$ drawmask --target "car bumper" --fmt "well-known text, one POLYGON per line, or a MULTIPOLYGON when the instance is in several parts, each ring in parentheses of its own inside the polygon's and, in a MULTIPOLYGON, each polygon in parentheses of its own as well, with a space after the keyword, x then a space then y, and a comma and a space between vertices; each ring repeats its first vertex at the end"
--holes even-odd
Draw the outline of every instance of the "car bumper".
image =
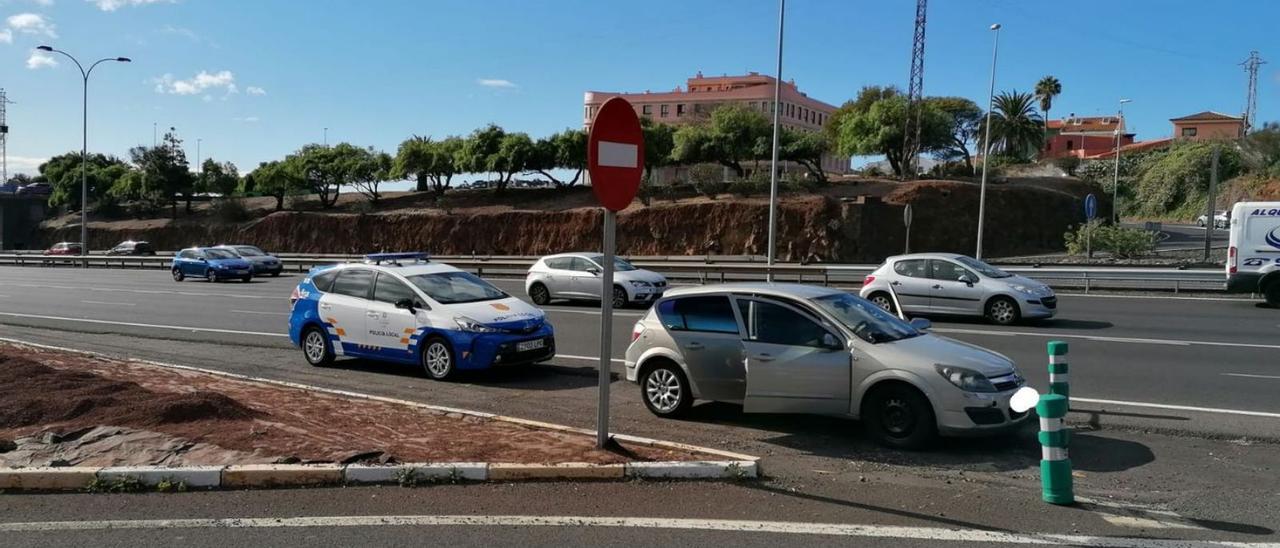
POLYGON ((215 278, 219 279, 228 278, 242 278, 246 276, 251 276, 254 270, 250 268, 251 269, 227 270, 215 270, 214 273, 215 278))
POLYGON ((273 265, 261 264, 254 264, 252 269, 255 274, 273 274, 283 272, 283 265, 278 263, 273 265))
POLYGON ((1233 293, 1254 293, 1259 291, 1258 285, 1261 279, 1261 275, 1254 272, 1236 272, 1238 273, 1228 275, 1226 285, 1227 291, 1233 293))
POLYGON ((1022 311, 1022 317, 1028 319, 1045 319, 1054 317, 1057 313, 1058 301, 1056 294, 1048 297, 1031 297, 1023 298, 1020 304, 1022 311))
POLYGON ((459 370, 474 370, 500 367, 524 365, 546 361, 554 358, 556 349, 554 334, 548 325, 537 331, 525 334, 474 334, 462 332, 449 333, 449 338, 454 348, 459 370), (542 348, 520 350, 520 344, 537 340, 543 340, 542 348))
POLYGON ((963 392, 952 387, 945 401, 940 402, 940 410, 938 424, 940 433, 952 436, 982 435, 1004 432, 1017 428, 1031 417, 1032 413, 1018 413, 1010 410, 1009 401, 1016 390, 990 394, 963 392))
POLYGON ((636 303, 651 303, 659 299, 663 296, 663 291, 655 288, 633 288, 633 292, 629 301, 636 303))

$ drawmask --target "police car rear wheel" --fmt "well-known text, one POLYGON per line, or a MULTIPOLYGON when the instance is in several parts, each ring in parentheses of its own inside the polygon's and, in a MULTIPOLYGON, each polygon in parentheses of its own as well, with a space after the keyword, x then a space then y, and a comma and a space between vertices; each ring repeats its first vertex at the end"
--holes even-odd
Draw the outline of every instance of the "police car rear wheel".
POLYGON ((175 282, 179 282, 183 281, 185 277, 183 273, 178 269, 172 269, 172 276, 175 282))
POLYGON ((434 380, 446 380, 452 376, 455 370, 453 353, 449 346, 442 338, 432 338, 427 340, 427 347, 422 351, 421 359, 424 370, 428 376, 434 380))
POLYGON ((325 333, 317 327, 310 327, 305 332, 303 336, 303 345, 304 356, 311 365, 319 367, 329 365, 333 360, 334 356, 325 333))

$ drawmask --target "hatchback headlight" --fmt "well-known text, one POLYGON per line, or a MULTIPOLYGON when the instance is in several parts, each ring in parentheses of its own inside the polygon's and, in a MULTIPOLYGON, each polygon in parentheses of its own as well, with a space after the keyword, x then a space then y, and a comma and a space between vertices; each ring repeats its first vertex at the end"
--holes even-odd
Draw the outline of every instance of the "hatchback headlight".
POLYGON ((641 281, 635 280, 637 281, 630 281, 630 284, 634 287, 640 288, 641 287, 651 287, 650 283, 646 281, 641 281))
POLYGON ((453 318, 460 330, 473 333, 498 333, 503 330, 488 326, 464 316, 457 316, 453 318))
POLYGON ((1031 295, 1036 295, 1038 292, 1036 288, 1024 285, 1016 284, 1009 284, 1009 287, 1015 291, 1026 294, 1031 295))
POLYGON ((986 376, 970 369, 949 365, 935 364, 936 371, 952 384, 964 391, 972 392, 993 393, 997 391, 995 387, 986 376))

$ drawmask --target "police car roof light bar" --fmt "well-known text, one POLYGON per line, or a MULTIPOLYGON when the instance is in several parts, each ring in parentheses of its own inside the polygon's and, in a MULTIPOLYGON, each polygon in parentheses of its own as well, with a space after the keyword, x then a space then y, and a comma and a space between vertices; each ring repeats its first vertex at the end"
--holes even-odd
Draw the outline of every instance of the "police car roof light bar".
POLYGON ((402 252, 400 253, 383 253, 369 254, 365 255, 365 261, 372 264, 379 265, 384 262, 399 264, 400 261, 429 262, 430 254, 423 252, 402 252))

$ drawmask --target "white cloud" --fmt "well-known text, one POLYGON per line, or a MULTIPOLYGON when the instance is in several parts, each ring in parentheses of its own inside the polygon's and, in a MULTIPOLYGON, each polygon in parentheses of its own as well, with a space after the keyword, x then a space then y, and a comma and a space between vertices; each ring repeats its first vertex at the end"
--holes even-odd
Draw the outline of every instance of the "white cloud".
POLYGON ((7 25, 13 30, 28 34, 44 35, 50 38, 57 38, 56 26, 42 15, 33 13, 20 13, 8 17, 6 20, 7 25))
POLYGON ((54 0, 33 0, 35 3, 41 6, 48 7, 53 5, 54 4, 54 0))
POLYGON ((200 39, 199 35, 192 30, 184 27, 179 27, 168 24, 166 24, 158 31, 162 34, 175 35, 184 37, 194 41, 199 41, 200 39))
POLYGON ((48 161, 50 158, 38 157, 30 157, 9 155, 7 158, 10 177, 16 173, 26 173, 32 175, 38 173, 38 167, 48 161))
POLYGON ((235 121, 245 123, 256 123, 260 121, 260 118, 256 116, 249 116, 247 117, 237 117, 232 119, 235 121))
POLYGON ((0 29, 0 43, 10 44, 13 42, 13 38, 11 30, 7 29, 0 29))
POLYGON ((139 6, 160 3, 176 3, 177 0, 85 0, 96 5, 101 11, 114 11, 123 7, 130 6, 139 6))
POLYGON ((486 87, 504 89, 512 89, 518 87, 516 84, 508 80, 502 79, 478 79, 477 83, 482 86, 486 87))
POLYGON ((268 94, 265 89, 260 87, 254 86, 249 86, 246 88, 246 92, 251 95, 255 95, 260 96, 268 94))
POLYGON ((34 70, 49 67, 55 67, 59 64, 56 58, 42 51, 33 51, 28 58, 26 62, 27 68, 34 70))
POLYGON ((180 95, 195 95, 203 93, 209 90, 223 89, 228 94, 237 93, 238 89, 234 82, 235 78, 233 73, 227 69, 214 73, 204 71, 200 72, 190 79, 182 80, 175 79, 170 73, 151 80, 157 93, 180 95))

